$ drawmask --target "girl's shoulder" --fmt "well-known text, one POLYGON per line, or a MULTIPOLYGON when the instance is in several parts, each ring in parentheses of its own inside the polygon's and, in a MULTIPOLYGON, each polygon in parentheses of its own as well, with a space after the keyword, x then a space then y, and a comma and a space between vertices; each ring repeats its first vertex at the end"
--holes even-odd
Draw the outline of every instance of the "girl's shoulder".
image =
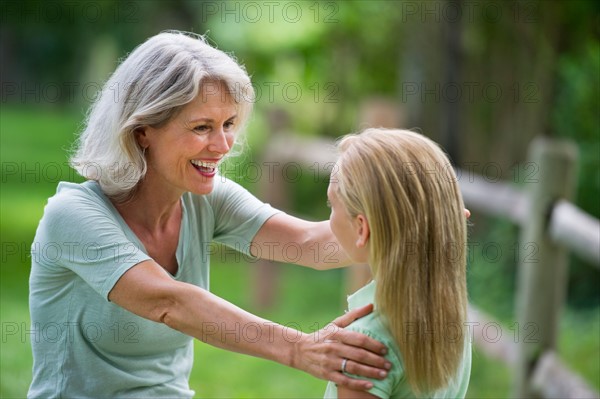
POLYGON ((400 353, 398 346, 389 329, 387 328, 384 316, 380 314, 377 310, 375 310, 368 315, 356 320, 346 328, 350 330, 361 333, 381 342, 382 343, 387 346, 390 352, 400 353))

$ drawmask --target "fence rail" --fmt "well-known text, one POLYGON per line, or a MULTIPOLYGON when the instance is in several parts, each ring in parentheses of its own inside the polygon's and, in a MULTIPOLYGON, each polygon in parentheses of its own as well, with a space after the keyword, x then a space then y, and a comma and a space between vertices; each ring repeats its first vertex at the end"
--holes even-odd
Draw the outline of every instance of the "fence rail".
POLYGON ((548 228, 550 236, 555 241, 565 245, 580 257, 587 260, 592 264, 600 268, 600 222, 574 205, 567 201, 560 200, 555 203, 548 228))
MULTIPOLYGON (((564 245, 579 257, 596 267, 600 268, 600 221, 566 200, 560 199, 553 205, 548 226, 549 233, 554 242, 564 245)), ((472 175, 466 178, 468 172, 458 169, 457 176, 464 176, 458 180, 464 200, 470 209, 494 216, 498 216, 507 218, 517 225, 522 226, 527 222, 528 196, 510 184, 498 182, 492 183, 477 175, 472 175)))

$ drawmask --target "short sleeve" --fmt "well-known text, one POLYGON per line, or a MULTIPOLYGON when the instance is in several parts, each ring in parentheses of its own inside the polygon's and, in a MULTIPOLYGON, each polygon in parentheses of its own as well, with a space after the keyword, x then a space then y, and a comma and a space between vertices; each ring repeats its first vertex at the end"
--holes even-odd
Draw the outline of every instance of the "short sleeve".
MULTIPOLYGON (((394 392, 396 387, 404 377, 404 371, 402 367, 402 363, 393 350, 389 350, 385 357, 392 365, 392 367, 387 376, 382 380, 373 379, 348 373, 345 373, 351 377, 369 381, 373 383, 373 387, 368 392, 371 394, 380 398, 390 398, 394 392)), ((380 342, 390 349, 395 345, 386 337, 375 334, 370 330, 360 327, 351 325, 345 328, 366 335, 380 342)))
MULTIPOLYGON (((141 248, 141 244, 127 235, 114 210, 101 198, 91 190, 81 187, 66 188, 64 184, 55 195, 49 199, 32 245, 32 261, 53 274, 58 275, 71 272, 76 274, 95 291, 108 301, 108 294, 121 276, 131 267, 150 258, 141 248)), ((79 186, 72 183, 67 186, 79 186)))
POLYGON ((272 216, 281 212, 261 201, 240 185, 224 177, 220 176, 216 179, 215 188, 208 198, 213 209, 215 220, 214 240, 224 244, 250 256, 250 246, 254 237, 263 224, 272 216))

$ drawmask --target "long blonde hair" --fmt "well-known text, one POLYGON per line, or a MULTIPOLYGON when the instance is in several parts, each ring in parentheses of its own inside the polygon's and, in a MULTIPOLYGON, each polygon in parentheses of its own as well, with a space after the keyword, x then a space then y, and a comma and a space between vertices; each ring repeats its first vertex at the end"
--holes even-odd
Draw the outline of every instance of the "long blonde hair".
POLYGON ((352 217, 363 214, 369 223, 370 231, 368 260, 376 283, 376 303, 401 351, 406 376, 414 392, 418 394, 428 393, 447 386, 459 367, 463 356, 464 338, 462 333, 466 316, 467 299, 466 282, 466 221, 463 202, 455 174, 445 154, 435 142, 418 133, 402 130, 368 129, 359 134, 346 136, 339 143, 340 154, 337 171, 331 176, 338 181, 338 195, 352 217))

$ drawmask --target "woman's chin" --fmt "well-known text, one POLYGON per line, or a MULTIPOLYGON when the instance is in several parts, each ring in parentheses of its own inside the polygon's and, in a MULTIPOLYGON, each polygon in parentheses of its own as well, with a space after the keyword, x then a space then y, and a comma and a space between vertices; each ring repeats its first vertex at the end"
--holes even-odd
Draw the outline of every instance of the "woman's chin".
POLYGON ((203 182, 200 184, 195 184, 190 187, 189 192, 199 195, 205 195, 209 194, 213 191, 214 187, 214 179, 210 179, 209 181, 203 182))

